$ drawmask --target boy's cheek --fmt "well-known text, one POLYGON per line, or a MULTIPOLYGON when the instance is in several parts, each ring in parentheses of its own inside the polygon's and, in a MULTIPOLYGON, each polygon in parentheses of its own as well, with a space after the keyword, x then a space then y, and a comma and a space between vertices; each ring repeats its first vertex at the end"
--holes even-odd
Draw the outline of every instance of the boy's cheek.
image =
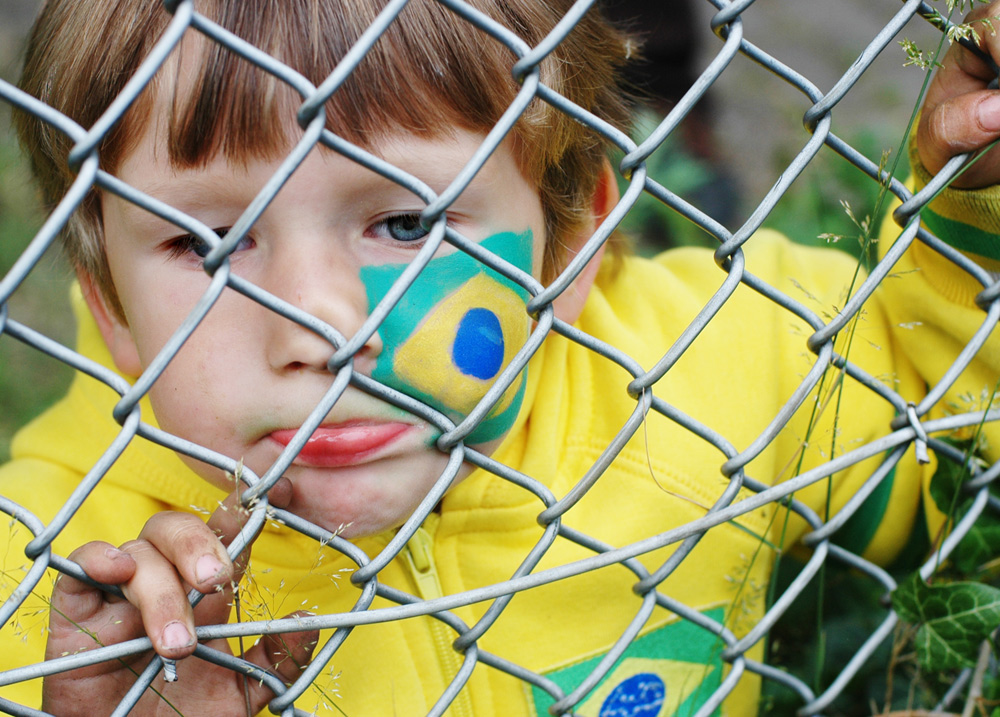
MULTIPOLYGON (((527 340, 530 321, 524 309, 529 292, 459 250, 431 261, 378 329, 383 346, 373 371, 374 378, 441 411, 457 423, 472 411, 527 340)), ((466 439, 467 444, 485 443, 501 438, 514 424, 525 390, 525 372, 521 372, 482 422, 466 439)), ((530 275, 533 243, 530 230, 519 234, 510 232, 493 235, 480 244, 530 275)), ((392 264, 362 268, 361 277, 368 292, 369 310, 373 309, 408 265, 392 264)))

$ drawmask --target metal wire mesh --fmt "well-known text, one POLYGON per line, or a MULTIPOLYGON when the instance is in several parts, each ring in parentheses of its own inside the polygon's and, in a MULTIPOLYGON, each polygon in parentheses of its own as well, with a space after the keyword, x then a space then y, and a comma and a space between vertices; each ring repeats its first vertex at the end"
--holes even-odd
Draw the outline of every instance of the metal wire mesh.
MULTIPOLYGON (((430 615, 448 628, 459 661, 456 673, 433 700, 432 714, 444 714, 459 697, 474 670, 497 670, 551 696, 551 714, 571 714, 611 671, 655 611, 665 611, 717 639, 727 671, 693 714, 713 715, 739 684, 754 675, 799 698, 799 714, 822 714, 893 633, 899 618, 887 605, 872 605, 882 622, 858 643, 833 680, 817 686, 762 660, 758 647, 829 563, 849 566, 888 593, 897 582, 880 567, 834 543, 833 538, 910 449, 923 459, 929 446, 941 461, 967 462, 965 454, 934 436, 1000 419, 1000 409, 966 410, 931 418, 933 407, 987 342, 1000 316, 1000 286, 994 276, 919 227, 919 213, 940 184, 958 172, 965 158, 957 158, 919 196, 833 132, 833 111, 880 54, 929 7, 916 0, 905 2, 828 92, 745 38, 742 15, 753 12, 753 2, 716 2, 712 26, 721 41, 716 55, 674 109, 638 143, 540 83, 539 65, 593 3, 581 0, 536 47, 457 0, 438 2, 517 55, 511 71, 522 87, 517 98, 460 175, 440 194, 394 167, 326 130, 323 107, 407 3, 393 0, 329 78, 317 88, 276 59, 198 14, 189 0, 165 3, 173 19, 137 74, 92 127, 82 127, 9 84, 0 81, 0 99, 53 125, 74 140, 69 162, 78 168, 74 185, 0 284, 0 337, 25 344, 99 380, 120 396, 113 414, 121 430, 56 518, 46 523, 1 495, 0 509, 33 534, 27 550, 30 565, 0 609, 5 631, 28 594, 53 570, 86 579, 79 567, 51 550, 52 543, 130 442, 148 440, 236 474, 236 460, 155 428, 143 420, 138 406, 222 293, 235 291, 325 338, 333 349, 328 365, 337 377, 302 427, 303 442, 351 384, 423 418, 442 432, 436 447, 450 457, 444 473, 414 513, 377 555, 369 555, 341 537, 268 504, 267 493, 294 459, 295 444, 262 476, 242 469, 253 517, 229 550, 234 557, 268 518, 343 554, 356 566, 349 579, 359 589, 353 609, 343 613, 200 626, 198 639, 254 637, 311 627, 326 630, 311 667, 291 686, 241 660, 200 646, 195 656, 265 681, 277 695, 269 707, 277 714, 304 714, 292 705, 337 658, 353 627, 430 615), (297 112, 305 133, 249 210, 222 241, 188 216, 129 187, 100 168, 98 146, 187 33, 200 33, 274 75, 303 97, 297 112), (8 302, 54 244, 70 216, 94 187, 119 195, 201 237, 211 246, 203 265, 213 279, 200 304, 133 385, 8 314, 8 302), (344 155, 408 188, 427 203, 421 218, 433 227, 428 244, 360 329, 352 337, 233 274, 228 258, 262 209, 306 155, 321 146, 344 155), (445 226, 444 214, 529 105, 539 99, 601 132, 625 154, 617 169, 628 180, 622 199, 578 255, 557 278, 545 285, 445 226), (433 409, 354 370, 353 360, 443 241, 471 255, 531 294, 525 310, 536 320, 528 340, 475 409, 457 423, 433 409), (557 319, 552 307, 644 192, 695 223, 714 239, 720 289, 651 366, 557 319), (771 71, 812 103, 804 117, 807 140, 747 220, 731 230, 648 175, 646 165, 739 52, 771 71), (836 315, 826 316, 748 272, 743 253, 793 182, 817 155, 833 151, 857 167, 859 180, 880 183, 903 202, 896 215, 898 239, 836 315), (530 475, 466 448, 464 441, 518 376, 548 335, 555 333, 589 349, 628 374, 619 389, 634 399, 634 412, 568 494, 553 495, 545 476, 530 475), (741 285, 751 288, 812 328, 799 344, 812 363, 768 425, 749 443, 737 443, 667 402, 656 384, 683 358, 741 285), (857 318, 906 248, 922 241, 981 283, 982 324, 945 375, 919 400, 900 395, 835 350, 834 341, 857 318), (519 488, 535 503, 542 536, 507 579, 427 600, 409 595, 378 580, 438 505, 464 460, 519 488), (705 472, 728 479, 716 502, 695 519, 624 545, 609 545, 563 519, 595 486, 628 440, 641 433, 650 414, 658 414, 713 447, 720 459, 705 472), (633 594, 602 608, 633 615, 607 655, 568 689, 509 655, 493 655, 479 644, 520 593, 615 565, 634 574, 633 594), (661 588, 708 532, 779 502, 810 524, 801 542, 809 555, 793 579, 748 629, 735 630, 724 619, 678 601, 661 588), (839 371, 892 406, 897 417, 881 435, 779 483, 743 469, 769 447, 830 371, 839 371), (874 456, 879 465, 837 513, 821 517, 795 498, 797 492, 874 456), (552 546, 567 541, 580 547, 578 560, 554 565, 544 561, 552 546), (669 545, 671 554, 653 571, 637 558, 669 545), (472 604, 487 605, 478 621, 469 625, 455 611, 472 604)), ((1000 468, 971 461, 968 488, 976 497, 937 552, 919 570, 931 577, 984 511, 998 510, 989 489, 1000 468)), ((149 640, 136 640, 0 672, 0 684, 7 685, 147 651, 149 640)), ((127 714, 166 664, 154 658, 116 712, 127 714)), ((4 699, 0 709, 11 714, 38 714, 4 699)), ((965 672, 948 698, 958 699, 969 677, 965 672)))

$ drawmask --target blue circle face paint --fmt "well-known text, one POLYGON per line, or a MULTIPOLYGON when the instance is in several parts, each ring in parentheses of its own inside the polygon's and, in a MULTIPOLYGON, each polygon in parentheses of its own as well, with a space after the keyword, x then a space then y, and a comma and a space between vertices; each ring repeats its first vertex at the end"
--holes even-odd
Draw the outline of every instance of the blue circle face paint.
MULTIPOLYGON (((465 418, 481 400, 495 380, 528 339, 530 323, 524 309, 530 292, 460 250, 432 259, 377 329, 383 344, 371 377, 440 411, 456 422, 465 418)), ((478 445, 502 437, 515 423, 525 392, 525 368, 466 439, 467 445, 478 445)), ((534 241, 530 230, 522 233, 502 232, 483 239, 480 245, 527 273, 531 272, 534 241)), ((374 311, 409 265, 404 263, 363 266, 360 275, 368 293, 369 311, 374 311)))
POLYGON ((501 369, 504 356, 504 337, 499 318, 491 311, 484 308, 472 308, 467 311, 459 322, 452 348, 452 358, 455 365, 463 374, 483 380, 492 379, 501 369))
POLYGON ((640 673, 626 679, 619 683, 607 697, 600 708, 599 717, 658 717, 666 697, 666 685, 658 675, 651 673, 640 673))

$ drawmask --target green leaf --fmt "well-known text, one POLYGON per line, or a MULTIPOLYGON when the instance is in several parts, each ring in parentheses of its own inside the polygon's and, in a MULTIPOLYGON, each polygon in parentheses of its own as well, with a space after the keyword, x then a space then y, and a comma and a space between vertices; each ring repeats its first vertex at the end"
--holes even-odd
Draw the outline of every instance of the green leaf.
POLYGON ((928 585, 917 573, 897 587, 892 596, 893 607, 903 620, 919 626, 915 641, 918 660, 923 670, 934 671, 975 665, 980 644, 1000 625, 1000 589, 974 582, 958 582, 940 585, 928 585))
POLYGON ((1000 702, 1000 678, 994 676, 984 675, 982 694, 983 701, 994 704, 1000 702))
POLYGON ((971 500, 971 496, 960 494, 962 481, 968 480, 969 474, 965 467, 950 460, 941 459, 930 484, 930 494, 938 509, 945 514, 950 514, 956 509, 964 508, 971 500))
MULTIPOLYGON (((1000 555, 1000 519, 992 511, 985 511, 978 519, 952 552, 949 561, 960 574, 970 578, 981 569, 984 564, 1000 555)), ((968 472, 964 467, 949 460, 941 460, 931 482, 930 493, 939 510, 949 515, 962 516, 975 498, 972 494, 961 493, 961 484, 970 477, 968 472)))
POLYGON ((995 558, 1000 550, 1000 521, 993 514, 984 512, 969 532, 960 542, 951 555, 951 559, 957 569, 962 573, 969 576, 979 571, 984 564, 995 558))

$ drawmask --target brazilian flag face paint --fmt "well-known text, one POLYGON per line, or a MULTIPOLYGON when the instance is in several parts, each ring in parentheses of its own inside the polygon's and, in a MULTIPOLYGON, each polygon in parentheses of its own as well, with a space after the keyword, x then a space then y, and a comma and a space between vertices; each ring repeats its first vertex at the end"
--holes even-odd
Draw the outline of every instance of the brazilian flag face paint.
MULTIPOLYGON (((469 414, 528 338, 529 320, 524 308, 529 295, 526 290, 461 251, 431 260, 378 329, 383 346, 372 375, 381 382, 430 405, 457 422, 469 414)), ((480 425, 467 437, 467 443, 477 444, 499 439, 511 428, 519 410, 526 385, 523 371, 480 425)), ((495 234, 482 241, 480 245, 529 274, 532 268, 532 234, 530 230, 520 234, 509 232, 495 234)), ((406 263, 362 267, 361 274, 371 312, 406 267, 406 263)))

